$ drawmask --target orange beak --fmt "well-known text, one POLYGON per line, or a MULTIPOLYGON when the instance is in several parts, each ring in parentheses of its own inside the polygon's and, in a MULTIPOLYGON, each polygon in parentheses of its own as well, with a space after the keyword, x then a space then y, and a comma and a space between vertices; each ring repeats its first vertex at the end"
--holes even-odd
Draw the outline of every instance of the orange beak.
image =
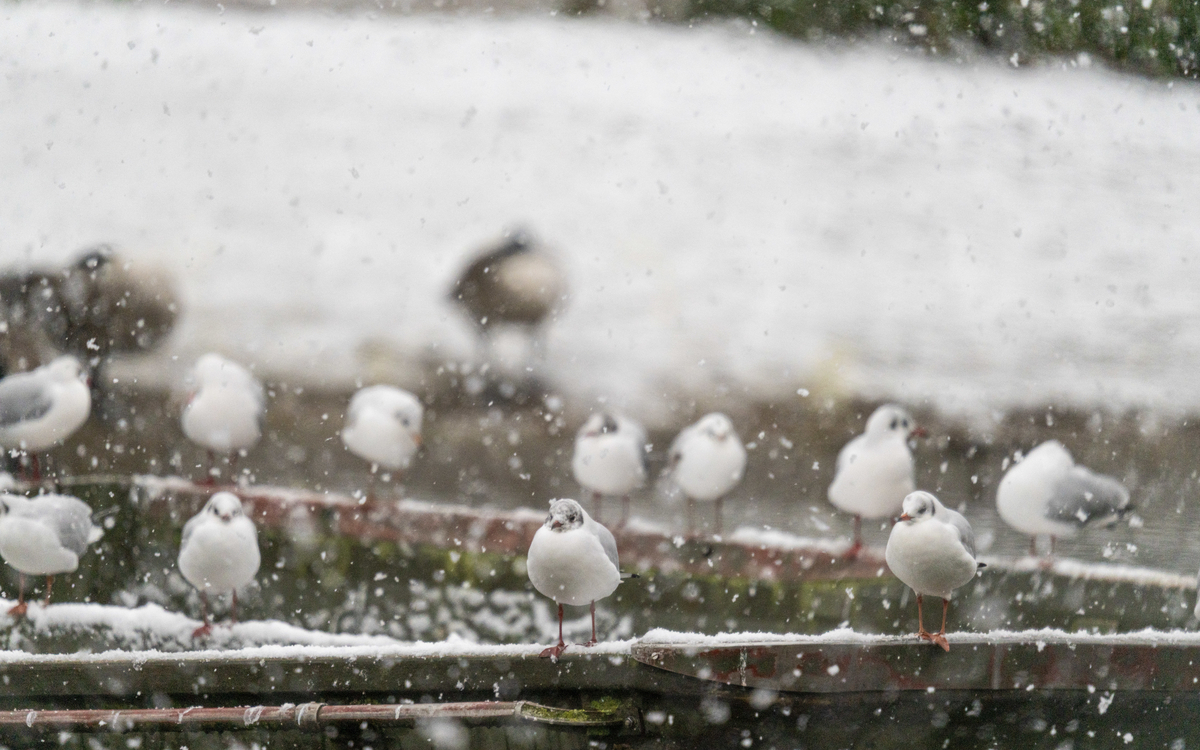
POLYGON ((924 428, 920 426, 915 426, 908 437, 913 438, 915 437, 919 438, 923 438, 928 436, 928 432, 924 428))
POLYGON ((909 516, 906 512, 899 517, 899 521, 909 521, 913 520, 911 516, 909 516))
POLYGON ((422 447, 423 443, 423 439, 420 433, 417 433, 412 436, 413 441, 418 448, 422 447))

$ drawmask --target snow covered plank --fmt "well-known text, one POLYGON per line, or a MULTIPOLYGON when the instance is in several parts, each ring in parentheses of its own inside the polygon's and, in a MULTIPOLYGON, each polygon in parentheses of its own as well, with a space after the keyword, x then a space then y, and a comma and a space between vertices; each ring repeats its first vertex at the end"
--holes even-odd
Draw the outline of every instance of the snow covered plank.
MULTIPOLYGON (((619 642, 592 649, 573 649, 557 662, 537 656, 544 646, 481 646, 473 644, 409 644, 393 647, 265 647, 228 651, 201 651, 182 653, 140 652, 109 652, 100 654, 40 655, 5 652, 0 657, 0 697, 9 700, 101 695, 128 698, 157 694, 184 696, 306 695, 312 700, 350 695, 431 696, 440 701, 468 695, 510 699, 531 693, 624 690, 635 687, 638 672, 645 669, 629 658, 629 642, 619 642)), ((650 674, 651 683, 672 681, 650 674)))
POLYGON ((913 636, 873 636, 842 630, 819 636, 778 636, 767 634, 741 634, 709 636, 653 631, 631 648, 635 661, 691 677, 749 688, 806 693, 837 693, 953 690, 960 691, 1060 690, 1113 691, 1195 691, 1200 684, 1200 634, 1145 632, 1108 636, 1039 631, 949 634, 949 653, 913 636))

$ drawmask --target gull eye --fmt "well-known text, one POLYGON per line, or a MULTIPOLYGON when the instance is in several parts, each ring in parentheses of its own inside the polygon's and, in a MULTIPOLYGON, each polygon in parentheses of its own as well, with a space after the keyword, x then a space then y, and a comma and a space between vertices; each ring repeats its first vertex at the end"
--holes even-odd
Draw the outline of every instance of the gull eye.
POLYGON ((896 419, 892 419, 890 426, 890 429, 895 430, 897 427, 898 422, 896 419))
POLYGON ((901 422, 902 426, 907 429, 909 425, 909 421, 906 419, 901 422))

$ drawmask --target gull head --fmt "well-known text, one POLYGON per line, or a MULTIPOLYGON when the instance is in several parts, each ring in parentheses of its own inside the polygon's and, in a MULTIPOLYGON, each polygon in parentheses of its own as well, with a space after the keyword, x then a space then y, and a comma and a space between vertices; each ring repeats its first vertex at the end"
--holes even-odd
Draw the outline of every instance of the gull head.
POLYGON ((210 514, 224 523, 228 523, 239 517, 244 515, 242 503, 238 497, 230 492, 218 492, 211 497, 205 507, 203 512, 210 514))
POLYGON ((899 522, 914 523, 931 518, 935 515, 938 504, 937 500, 932 494, 922 491, 916 491, 905 497, 902 505, 903 513, 899 518, 899 522))
POLYGON ((897 435, 905 440, 915 436, 923 436, 927 433, 918 426, 910 414, 903 407, 893 404, 888 404, 879 407, 872 413, 867 422, 865 431, 869 436, 882 437, 890 435, 897 435))
POLYGON ((698 425, 701 431, 717 441, 724 441, 735 434, 733 423, 729 417, 722 413, 711 413, 702 418, 698 423, 698 425))
POLYGON ((580 437, 593 437, 606 434, 613 434, 619 431, 620 426, 618 421, 613 415, 606 413, 595 413, 584 424, 580 431, 580 437))
POLYGON ((554 531, 561 532, 580 528, 584 525, 585 514, 579 503, 572 499, 558 499, 550 501, 550 511, 543 525, 554 531))
POLYGON ((412 438, 417 445, 421 445, 422 437, 423 407, 416 398, 401 400, 396 406, 392 415, 401 426, 412 438))
POLYGON ((68 382, 75 380, 86 382, 87 374, 80 362, 74 356, 60 356, 46 366, 48 372, 52 379, 59 382, 68 382))

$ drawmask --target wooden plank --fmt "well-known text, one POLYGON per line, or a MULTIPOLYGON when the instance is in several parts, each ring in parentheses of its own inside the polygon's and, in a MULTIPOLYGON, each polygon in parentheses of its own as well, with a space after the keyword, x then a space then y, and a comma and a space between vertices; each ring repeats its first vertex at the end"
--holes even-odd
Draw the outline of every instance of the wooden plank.
POLYGON ((959 691, 1063 690, 1154 691, 1194 691, 1200 688, 1200 638, 1155 642, 1143 636, 1092 637, 1082 634, 1022 634, 1018 637, 997 637, 991 634, 958 633, 950 636, 951 649, 948 653, 914 637, 821 637, 797 640, 791 643, 764 642, 729 645, 713 642, 691 646, 638 642, 631 649, 635 661, 686 676, 749 688, 806 693, 835 693, 954 690, 959 691))

